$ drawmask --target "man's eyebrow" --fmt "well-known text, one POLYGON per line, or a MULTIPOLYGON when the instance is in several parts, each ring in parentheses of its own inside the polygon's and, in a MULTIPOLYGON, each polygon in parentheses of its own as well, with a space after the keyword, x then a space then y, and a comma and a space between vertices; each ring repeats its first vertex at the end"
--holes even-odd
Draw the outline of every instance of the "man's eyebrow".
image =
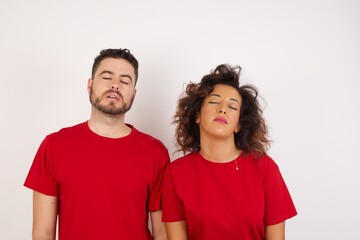
MULTIPOLYGON (((116 75, 114 73, 108 70, 104 70, 98 75, 100 76, 104 74, 116 75)), ((124 78, 123 77, 129 78, 132 82, 133 81, 132 77, 130 75, 126 74, 120 74, 120 77, 124 78)))
POLYGON ((100 76, 104 74, 107 74, 114 75, 114 73, 108 70, 104 70, 98 75, 100 76))
POLYGON ((120 77, 125 77, 130 79, 130 81, 134 81, 133 80, 130 75, 124 74, 120 74, 120 77))

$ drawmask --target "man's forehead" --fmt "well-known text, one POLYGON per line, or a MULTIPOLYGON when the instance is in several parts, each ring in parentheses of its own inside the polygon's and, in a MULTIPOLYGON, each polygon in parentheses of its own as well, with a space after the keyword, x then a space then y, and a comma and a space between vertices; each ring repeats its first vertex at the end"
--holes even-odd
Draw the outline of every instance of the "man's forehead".
POLYGON ((101 72, 105 70, 115 73, 115 71, 118 71, 130 73, 134 75, 135 75, 135 71, 133 66, 126 60, 124 59, 110 58, 106 58, 101 61, 97 70, 97 72, 100 71, 102 71, 101 72))

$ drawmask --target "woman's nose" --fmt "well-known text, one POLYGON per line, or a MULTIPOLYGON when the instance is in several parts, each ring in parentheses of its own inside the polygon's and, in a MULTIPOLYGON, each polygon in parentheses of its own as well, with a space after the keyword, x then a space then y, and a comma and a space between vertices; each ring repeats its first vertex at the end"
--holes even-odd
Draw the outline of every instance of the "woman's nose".
POLYGON ((221 107, 220 107, 218 111, 218 113, 221 113, 226 114, 226 112, 225 108, 221 107))

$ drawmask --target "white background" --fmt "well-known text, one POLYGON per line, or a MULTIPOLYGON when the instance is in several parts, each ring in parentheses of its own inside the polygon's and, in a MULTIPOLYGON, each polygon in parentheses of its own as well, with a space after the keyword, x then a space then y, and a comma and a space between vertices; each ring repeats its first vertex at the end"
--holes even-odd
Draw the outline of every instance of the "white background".
MULTIPOLYGON (((360 239, 360 186, 359 128, 360 116, 360 2, 356 0, 342 0, 244 1, 240 0, 124 1, 54 1, 0 0, 0 79, 1 83, 0 106, 0 239, 30 239, 32 219, 32 192, 22 186, 36 151, 43 138, 49 133, 88 120, 90 109, 86 87, 94 57, 104 48, 129 48, 140 62, 140 71, 135 102, 126 119, 140 130, 149 133, 163 141, 171 153, 175 150, 173 142, 174 127, 171 123, 177 100, 186 83, 190 81, 197 82, 212 69, 222 63, 237 64, 243 67, 242 82, 257 85, 264 100, 265 114, 273 143, 269 153, 279 165, 300 214, 287 222, 287 239, 300 240, 317 239, 360 239)), ((170 155, 173 160, 178 155, 170 155)))

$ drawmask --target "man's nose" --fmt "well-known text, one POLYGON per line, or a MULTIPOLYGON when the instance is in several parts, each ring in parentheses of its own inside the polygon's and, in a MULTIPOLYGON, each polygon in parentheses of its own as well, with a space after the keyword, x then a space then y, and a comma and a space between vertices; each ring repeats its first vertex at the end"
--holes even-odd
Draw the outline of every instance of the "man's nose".
POLYGON ((119 84, 115 81, 113 81, 111 85, 111 89, 114 90, 118 90, 119 88, 119 84))

